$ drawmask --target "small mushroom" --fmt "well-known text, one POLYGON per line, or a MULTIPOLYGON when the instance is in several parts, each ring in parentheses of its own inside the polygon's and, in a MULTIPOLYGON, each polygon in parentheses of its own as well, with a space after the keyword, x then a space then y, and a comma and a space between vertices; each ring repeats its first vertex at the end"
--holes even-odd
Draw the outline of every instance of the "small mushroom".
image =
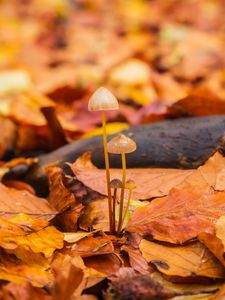
POLYGON ((127 181, 125 187, 125 188, 129 190, 128 198, 127 203, 127 205, 123 216, 121 228, 123 228, 124 220, 125 222, 126 216, 127 214, 129 209, 130 203, 131 198, 133 189, 137 188, 136 187, 136 185, 135 181, 134 181, 130 179, 130 180, 127 181))
POLYGON ((129 153, 134 152, 136 149, 136 144, 133 140, 126 136, 122 134, 119 134, 111 140, 110 141, 107 146, 108 146, 108 149, 109 153, 116 154, 121 154, 122 164, 122 185, 120 199, 119 220, 117 233, 119 234, 119 231, 120 233, 122 227, 123 211, 124 196, 126 179, 126 154, 129 153))
POLYGON ((121 180, 117 179, 112 179, 110 183, 110 187, 114 189, 113 196, 112 214, 113 218, 113 232, 115 232, 115 226, 116 228, 115 224, 116 226, 115 222, 116 223, 115 217, 116 207, 117 191, 120 188, 122 188, 122 184, 121 180))
POLYGON ((119 109, 119 105, 117 100, 115 96, 107 89, 104 87, 100 87, 94 92, 89 101, 88 106, 88 110, 91 111, 100 111, 115 110, 119 109))
POLYGON ((107 146, 107 139, 106 124, 106 120, 105 111, 110 110, 115 110, 119 108, 119 105, 117 100, 113 94, 107 89, 103 87, 98 88, 91 97, 88 104, 88 110, 91 111, 101 111, 102 113, 102 121, 103 137, 104 155, 105 159, 106 177, 107 182, 108 200, 109 219, 110 229, 111 234, 113 230, 112 202, 112 197, 110 185, 110 177, 109 162, 107 146))

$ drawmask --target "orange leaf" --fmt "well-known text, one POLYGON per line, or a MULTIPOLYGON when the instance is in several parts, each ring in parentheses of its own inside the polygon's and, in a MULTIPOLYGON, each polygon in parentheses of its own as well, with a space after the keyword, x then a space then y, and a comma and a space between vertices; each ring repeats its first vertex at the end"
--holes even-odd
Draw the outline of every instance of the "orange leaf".
POLYGON ((29 214, 49 220, 53 218, 56 214, 56 212, 46 200, 42 198, 36 196, 24 190, 17 190, 13 188, 9 188, 0 183, 0 215, 4 218, 9 218, 16 214, 20 213, 29 214))
MULTIPOLYGON (((194 170, 163 169, 147 169, 142 168, 138 169, 127 169, 127 179, 131 179, 134 180, 137 186, 133 193, 133 198, 139 199, 143 200, 155 197, 160 197, 168 194, 171 189, 172 188, 181 183, 191 174, 196 171, 194 170)), ((90 162, 91 154, 88 152, 84 154, 84 155, 77 159, 75 163, 69 164, 77 178, 87 186, 96 191, 104 195, 107 195, 106 183, 105 170, 98 169, 90 162)), ((121 179, 122 175, 121 171, 118 169, 110 169, 111 179, 118 178, 116 179, 121 179)))
POLYGON ((162 273, 170 276, 191 277, 201 276, 213 278, 225 278, 225 272, 223 267, 218 261, 207 249, 204 245, 198 242, 189 245, 176 247, 172 246, 168 246, 162 245, 148 241, 143 239, 140 244, 139 247, 144 257, 148 262, 152 262, 157 268, 162 273))
POLYGON ((183 189, 173 189, 168 196, 160 199, 156 199, 146 206, 137 208, 133 214, 126 229, 131 232, 135 232, 141 235, 151 235, 156 239, 173 243, 182 243, 195 237, 202 232, 212 233, 213 231, 214 225, 218 218, 225 213, 225 192, 218 192, 208 191, 203 187, 196 186, 196 187, 190 185, 183 189))

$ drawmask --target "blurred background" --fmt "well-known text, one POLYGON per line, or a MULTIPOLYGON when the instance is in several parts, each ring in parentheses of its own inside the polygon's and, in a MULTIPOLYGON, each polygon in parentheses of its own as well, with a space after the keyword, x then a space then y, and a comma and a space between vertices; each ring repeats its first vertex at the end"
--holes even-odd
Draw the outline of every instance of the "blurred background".
POLYGON ((0 157, 7 159, 10 155, 52 150, 66 142, 99 134, 101 120, 98 113, 90 114, 87 110, 87 102, 90 95, 101 85, 108 87, 120 101, 120 110, 108 113, 108 131, 112 133, 130 126, 183 116, 196 115, 224 114, 225 86, 225 0, 110 0, 0 0, 0 129, 2 133, 0 139, 0 157))

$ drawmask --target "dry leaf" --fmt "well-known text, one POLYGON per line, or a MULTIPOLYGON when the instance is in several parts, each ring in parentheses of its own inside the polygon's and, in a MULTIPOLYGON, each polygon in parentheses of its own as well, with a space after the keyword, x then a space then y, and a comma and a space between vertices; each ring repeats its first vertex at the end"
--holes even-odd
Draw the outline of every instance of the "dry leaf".
POLYGON ((107 208, 108 202, 107 197, 103 199, 96 200, 94 201, 89 203, 85 208, 84 212, 81 217, 79 221, 79 227, 85 230, 88 230, 93 228, 98 230, 107 231, 109 227, 108 213, 107 208))
POLYGON ((121 250, 126 251, 129 257, 129 262, 132 268, 142 274, 148 274, 153 271, 151 269, 147 262, 142 255, 139 249, 136 249, 131 246, 123 246, 121 249, 121 250))
POLYGON ((82 204, 77 201, 73 193, 70 192, 65 186, 62 179, 62 169, 54 165, 46 167, 46 171, 49 181, 50 188, 49 202, 57 211, 62 212, 57 218, 57 220, 65 232, 66 231, 77 231, 77 222, 83 208, 82 204))
POLYGON ((5 300, 22 300, 20 299, 27 300, 31 299, 34 300, 41 300, 39 299, 46 300, 52 300, 52 296, 49 295, 41 289, 34 287, 28 282, 17 284, 19 283, 10 283, 4 286, 3 285, 2 294, 2 299, 5 300))
MULTIPOLYGON (((192 170, 164 169, 138 169, 127 169, 127 180, 130 179, 135 181, 137 188, 133 192, 133 198, 142 200, 167 195, 170 190, 181 183, 191 174, 196 171, 192 170)), ((92 164, 90 160, 91 156, 89 152, 84 154, 84 155, 77 159, 75 163, 69 164, 77 178, 87 186, 101 194, 106 195, 107 193, 106 185, 105 170, 98 169, 92 164)), ((121 179, 122 174, 120 170, 116 169, 110 169, 111 179, 121 179)))
POLYGON ((173 189, 168 196, 160 199, 156 199, 146 206, 137 208, 134 212, 129 221, 127 227, 127 231, 134 232, 142 235, 151 235, 156 239, 173 243, 182 243, 190 239, 192 239, 202 232, 213 233, 214 226, 219 217, 225 213, 225 192, 220 192, 208 191, 203 187, 195 187, 190 185, 183 189, 173 189))
POLYGON ((224 249, 224 247, 221 241, 216 235, 202 232, 198 235, 198 239, 214 254, 221 263, 225 266, 224 249))
POLYGON ((225 250, 225 233, 224 229, 225 223, 225 216, 221 216, 217 221, 215 225, 215 229, 217 238, 219 238, 221 241, 223 245, 223 246, 225 250))
POLYGON ((24 190, 17 190, 13 188, 9 188, 0 183, 0 215, 4 218, 10 218, 14 215, 19 213, 30 214, 38 218, 38 217, 43 218, 49 220, 53 218, 57 213, 45 199, 35 196, 28 192, 24 190))
POLYGON ((201 276, 213 278, 224 278, 225 274, 224 268, 219 262, 209 251, 204 245, 198 242, 189 245, 183 246, 168 246, 162 245, 148 241, 143 239, 140 244, 139 247, 145 259, 149 262, 153 263, 157 268, 161 272, 169 276, 192 277, 201 276))
POLYGON ((18 259, 14 256, 8 255, 1 251, 0 256, 0 279, 17 283, 21 283, 26 281, 30 283, 35 286, 42 286, 51 285, 53 280, 52 274, 49 271, 49 265, 44 262, 43 264, 42 260, 37 261, 28 263, 24 263, 18 259))
POLYGON ((13 250, 18 248, 26 251, 30 251, 36 253, 43 253, 47 257, 51 257, 52 253, 57 249, 61 249, 63 246, 63 234, 54 227, 52 226, 47 226, 40 229, 40 227, 36 232, 24 230, 24 227, 15 224, 7 220, 0 218, 1 229, 0 232, 1 239, 0 242, 0 246, 5 249, 13 250))

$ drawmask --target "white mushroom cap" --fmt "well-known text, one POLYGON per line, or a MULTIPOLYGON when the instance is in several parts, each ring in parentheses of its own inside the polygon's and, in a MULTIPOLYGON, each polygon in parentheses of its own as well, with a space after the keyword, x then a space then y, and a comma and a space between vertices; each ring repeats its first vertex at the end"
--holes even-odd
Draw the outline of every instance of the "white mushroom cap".
POLYGON ((126 153, 130 153, 135 151, 136 149, 136 144, 133 140, 126 136, 122 134, 120 134, 111 140, 110 140, 107 145, 108 151, 110 153, 117 154, 126 153))
POLYGON ((88 104, 88 110, 91 111, 99 111, 114 110, 119 109, 119 105, 117 100, 115 96, 107 89, 105 87, 101 87, 97 89, 91 97, 88 104))

